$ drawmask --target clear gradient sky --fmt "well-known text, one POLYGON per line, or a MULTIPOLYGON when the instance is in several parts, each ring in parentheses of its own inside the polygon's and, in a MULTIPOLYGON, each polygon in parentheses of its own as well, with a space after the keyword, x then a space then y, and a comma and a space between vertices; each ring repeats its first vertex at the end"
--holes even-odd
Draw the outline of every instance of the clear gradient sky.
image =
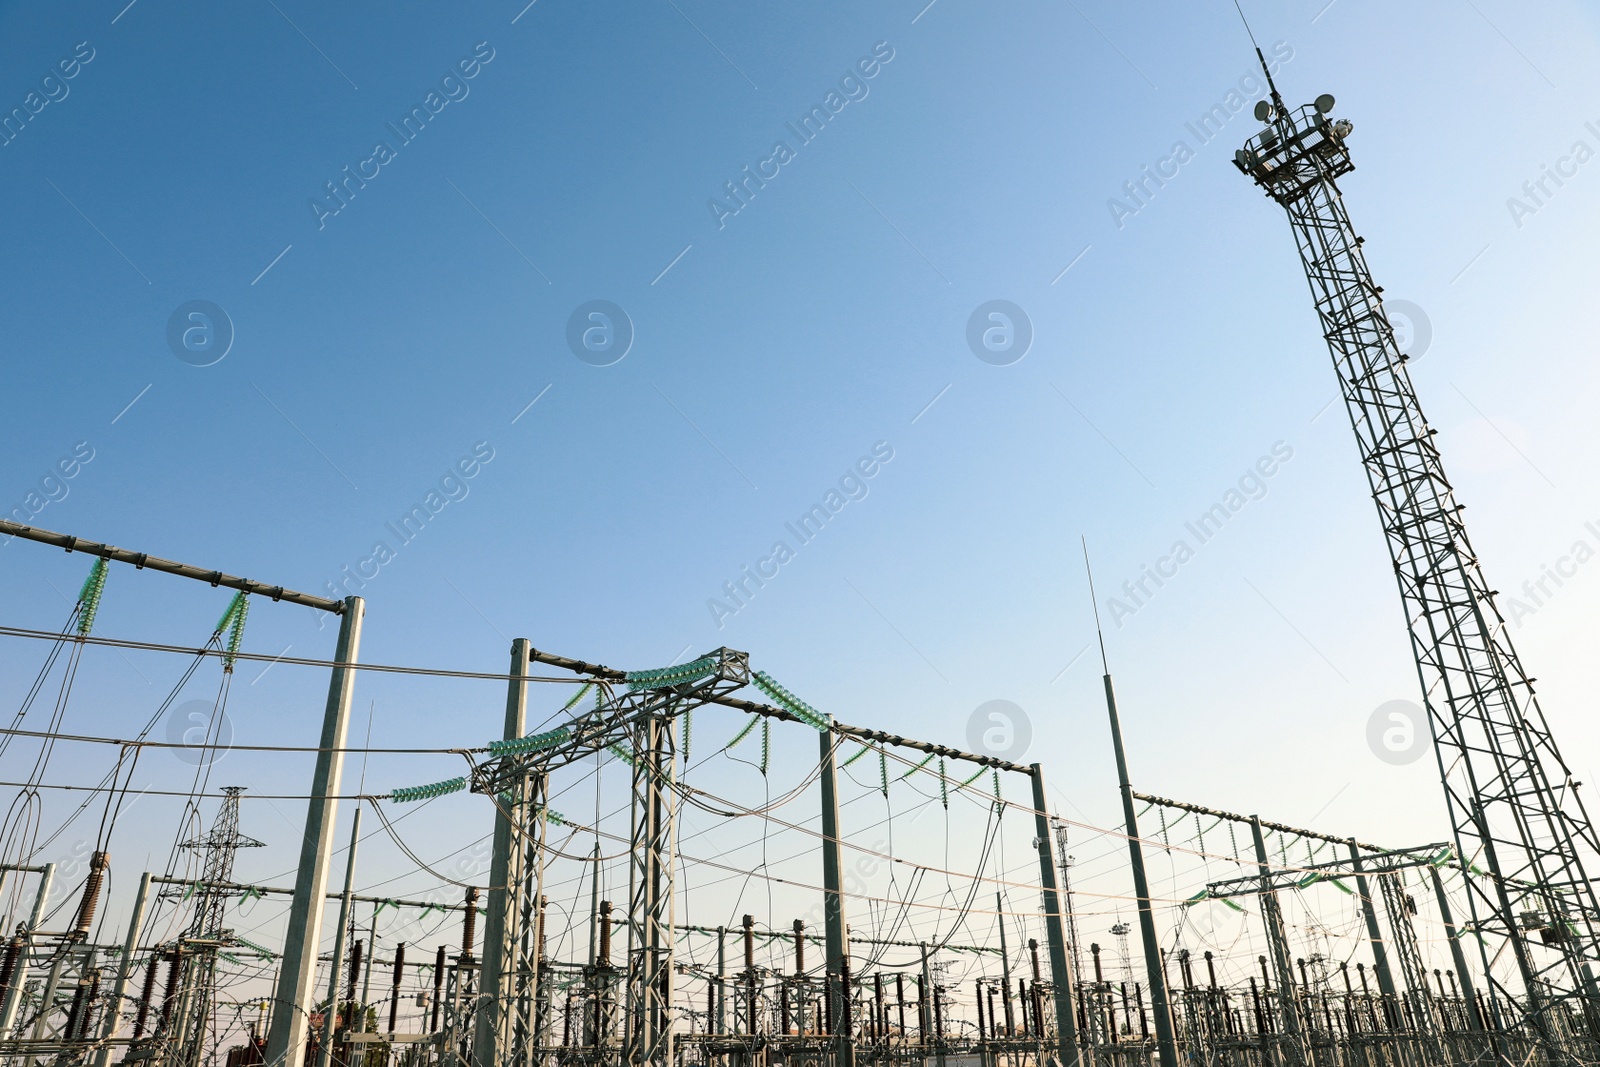
MULTIPOLYGON (((366 660, 498 671, 512 636, 569 655, 637 669, 729 644, 836 717, 958 745, 983 701, 1017 702, 1064 811, 1115 826, 1115 796, 1080 535, 1092 554, 1139 788, 1399 845, 1446 834, 1431 758, 1393 767, 1368 750, 1367 721, 1382 702, 1419 697, 1390 567, 1285 220, 1231 165, 1260 82, 1232 3, 1118 5, 1097 0, 893 0, 821 5, 682 0, 315 4, 259 0, 221 7, 96 0, 0 9, 0 108, 12 114, 0 160, 8 216, 0 505, 34 511, 33 524, 314 592, 365 571, 366 660), (968 346, 968 318, 994 299, 1021 307, 1033 332, 1025 357, 999 366, 968 346), (575 355, 568 320, 591 300, 615 304, 632 324, 627 354, 575 355), (197 353, 169 344, 169 320, 192 300, 216 305, 231 324, 231 347, 197 353), (1197 551, 1164 586, 1135 603, 1123 589, 1185 538, 1197 551), (1204 545, 1184 527, 1236 488, 1243 503, 1204 545), (833 490, 838 508, 808 542, 788 530, 833 490), (64 481, 44 480, 76 448, 93 454, 64 481), (419 504, 430 516, 407 540, 394 529, 419 504)), ((1292 106, 1329 91, 1355 126, 1345 197, 1388 298, 1410 304, 1415 378, 1492 585, 1524 602, 1515 633, 1565 755, 1585 779, 1600 769, 1593 703, 1600 562, 1576 563, 1536 601, 1523 589, 1583 544, 1600 551, 1593 309, 1600 214, 1600 54, 1592 5, 1298 0, 1245 5, 1292 106)), ((499 729, 499 688, 363 676, 357 702, 375 707, 374 745, 476 744, 499 729)), ((203 640, 227 601, 217 590, 117 568, 98 628, 108 635, 188 644, 203 640)), ((108 652, 93 655, 68 727, 126 736, 157 707, 177 668, 108 652)), ((321 714, 322 675, 286 667, 235 688, 229 712, 239 741, 312 744, 321 714)), ((9 626, 59 628, 89 560, 15 542, 0 548, 0 615, 9 626)), ((248 649, 325 657, 334 637, 309 610, 261 603, 251 613, 248 649)), ((213 779, 293 792, 305 768, 239 753, 213 779)), ((293 866, 293 803, 245 827, 274 844, 255 874, 293 866)), ((16 639, 0 645, 5 702, 19 704, 43 649, 16 639)), ((369 766, 369 788, 387 789, 457 772, 386 757, 369 766)), ((62 780, 99 780, 104 754, 61 772, 62 780)), ((165 814, 150 819, 150 849, 171 840, 165 814)))

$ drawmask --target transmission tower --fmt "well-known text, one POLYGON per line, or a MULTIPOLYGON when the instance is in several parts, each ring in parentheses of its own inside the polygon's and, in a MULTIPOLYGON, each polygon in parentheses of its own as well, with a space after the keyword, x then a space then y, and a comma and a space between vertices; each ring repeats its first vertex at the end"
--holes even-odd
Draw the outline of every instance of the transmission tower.
POLYGON ((202 852, 202 876, 193 890, 194 910, 189 924, 175 947, 180 961, 182 978, 170 1031, 165 1036, 164 1067, 198 1067, 204 1056, 214 1002, 216 961, 219 950, 231 943, 223 924, 227 898, 238 894, 226 887, 232 882, 236 853, 241 848, 263 847, 263 843, 239 833, 239 805, 243 787, 224 787, 224 800, 208 833, 179 845, 183 848, 202 852))
POLYGON ((1077 859, 1068 853, 1068 827, 1064 821, 1054 819, 1054 829, 1056 836, 1058 861, 1062 882, 1062 899, 1065 913, 1068 955, 1071 961, 1073 980, 1078 981, 1083 973, 1070 872, 1077 859))
POLYGON ((1117 940, 1117 944, 1120 972, 1120 980, 1125 983, 1132 983, 1132 976, 1131 955, 1129 941, 1130 925, 1120 919, 1108 930, 1117 940))
POLYGON ((1329 117, 1335 102, 1329 94, 1290 112, 1267 73, 1272 100, 1258 103, 1255 116, 1266 125, 1235 155, 1235 165, 1286 211, 1334 364, 1394 565, 1458 853, 1486 875, 1463 877, 1496 1013, 1512 1008, 1547 1049, 1574 1012, 1587 1023, 1592 1059, 1600 1012, 1592 965, 1600 954, 1600 904, 1586 870, 1600 871, 1600 845, 1567 764, 1562 759, 1478 562, 1387 315, 1335 181, 1353 169, 1346 142, 1353 125, 1329 117), (1508 944, 1524 989, 1519 998, 1490 967, 1508 944))

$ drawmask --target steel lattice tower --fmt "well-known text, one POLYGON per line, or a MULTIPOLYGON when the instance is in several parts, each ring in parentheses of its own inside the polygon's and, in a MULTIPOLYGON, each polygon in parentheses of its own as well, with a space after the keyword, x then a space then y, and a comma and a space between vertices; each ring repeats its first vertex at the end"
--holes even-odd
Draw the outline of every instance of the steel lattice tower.
POLYGON ((203 1061, 214 1002, 217 953, 227 942, 229 932, 223 927, 226 900, 237 892, 226 888, 232 881, 236 854, 239 848, 264 847, 262 842, 239 834, 239 808, 243 787, 224 787, 225 796, 210 830, 204 835, 182 843, 180 847, 203 852, 202 876, 194 891, 194 908, 191 920, 178 945, 184 961, 181 1013, 168 1037, 167 1064, 171 1067, 194 1067, 203 1061))
POLYGON ((1346 143, 1352 124, 1329 118, 1334 99, 1329 95, 1290 113, 1267 74, 1272 104, 1260 103, 1256 114, 1267 126, 1236 153, 1235 164, 1287 212, 1395 568, 1456 844, 1463 861, 1486 873, 1463 878, 1496 1012, 1513 1011, 1543 1044, 1564 1030, 1572 1012, 1588 1030, 1591 1061, 1600 1035, 1600 1003, 1591 966, 1600 956, 1600 906, 1587 869, 1600 873, 1600 845, 1567 765, 1561 757, 1480 567, 1382 301, 1335 181, 1353 169, 1346 143), (1494 976, 1491 964, 1508 945, 1523 983, 1520 997, 1494 976))

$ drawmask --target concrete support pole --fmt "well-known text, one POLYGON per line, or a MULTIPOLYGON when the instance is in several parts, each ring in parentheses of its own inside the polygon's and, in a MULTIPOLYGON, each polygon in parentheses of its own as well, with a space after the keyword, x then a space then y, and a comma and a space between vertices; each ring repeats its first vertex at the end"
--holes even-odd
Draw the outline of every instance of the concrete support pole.
MULTIPOLYGON (((485 924, 475 1035, 472 1052, 474 1067, 499 1067, 497 1045, 501 1029, 501 1016, 507 1008, 505 962, 507 951, 506 941, 511 895, 507 887, 513 871, 513 851, 521 853, 522 846, 506 813, 496 811, 487 912, 485 924)), ((509 682, 502 738, 511 740, 525 736, 528 686, 519 676, 509 682)), ((532 643, 519 637, 512 642, 509 675, 526 675, 532 643)))
POLYGON ((1108 672, 1102 676, 1112 736, 1131 862, 1148 986, 1151 998, 1161 1064, 1165 1067, 1179 1063, 1166 979, 1162 965, 1142 850, 1112 677, 1108 672))
POLYGON ((312 782, 295 889, 291 905, 265 1061, 273 1067, 302 1067, 306 1047, 328 880, 348 724, 356 671, 345 665, 357 662, 364 605, 362 598, 350 596, 344 602, 330 685, 312 782))
POLYGON ((109 1067, 113 1052, 110 1042, 117 1032, 121 1008, 131 977, 141 929, 146 911, 153 873, 146 871, 141 876, 112 994, 106 1007, 101 1032, 102 1046, 93 1059, 96 1067, 109 1067))
MULTIPOLYGON (((1054 992, 1053 1000, 1057 1023, 1057 1054, 1064 1067, 1075 1067, 1079 1058, 1079 1052, 1073 1003, 1073 980, 1066 950, 1063 917, 1056 877, 1057 871, 1041 764, 1030 764, 1033 806, 1035 810, 1035 837, 1038 845, 1047 941, 1054 992)), ((1042 1043, 1044 1031, 1043 1019, 1035 1017, 1035 1025, 1042 1043)), ((1164 1059, 1163 1065, 1177 1062, 1164 1059)))
POLYGON ((854 1046, 849 1027, 850 993, 844 984, 848 969, 848 936, 842 884, 842 869, 835 753, 835 733, 830 729, 819 732, 820 749, 825 937, 825 996, 830 1007, 829 1016, 834 1020, 832 1040, 835 1050, 834 1067, 854 1067, 854 1046))
POLYGON ((0 1037, 8 1036, 16 1022, 21 996, 30 967, 31 950, 34 936, 33 932, 40 923, 52 889, 56 866, 53 862, 43 866, 35 899, 25 931, 21 932, 23 945, 5 1002, 0 1008, 0 1037))
POLYGON ((354 811, 343 892, 341 900, 329 978, 328 1006, 325 1013, 325 1021, 318 1054, 318 1067, 331 1067, 342 975, 348 951, 349 927, 352 905, 353 882, 360 834, 362 809, 359 805, 354 811))
POLYGON ((1467 969, 1466 957, 1460 942, 1460 929, 1455 925, 1443 881, 1437 868, 1430 867, 1429 871, 1453 960, 1463 1003, 1469 1020, 1476 1029, 1485 1029, 1484 1022, 1480 1017, 1471 977, 1467 969))
POLYGON ((1377 975, 1381 993, 1388 998, 1396 997, 1396 989, 1390 969, 1387 955, 1367 877, 1363 872, 1361 854, 1355 838, 1348 840, 1348 847, 1356 880, 1361 907, 1374 960, 1374 969, 1377 975))

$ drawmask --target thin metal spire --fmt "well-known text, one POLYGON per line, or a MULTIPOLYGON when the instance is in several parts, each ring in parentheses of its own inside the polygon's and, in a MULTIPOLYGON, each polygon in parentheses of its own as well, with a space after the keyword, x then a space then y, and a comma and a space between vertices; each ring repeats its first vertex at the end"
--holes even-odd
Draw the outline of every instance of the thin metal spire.
POLYGON ((1284 110, 1281 97, 1278 92, 1263 54, 1254 36, 1239 0, 1234 0, 1235 7, 1245 28, 1262 69, 1271 94, 1273 104, 1276 111, 1281 114, 1284 110))
POLYGON ((1240 0, 1234 0, 1235 6, 1253 45, 1259 55, 1259 47, 1240 4, 1240 0))
POLYGON ((1091 600, 1096 626, 1097 634, 1102 660, 1103 674, 1110 675, 1100 618, 1098 611, 1098 603, 1093 581, 1092 570, 1087 549, 1086 537, 1080 536, 1091 595, 1091 600))

